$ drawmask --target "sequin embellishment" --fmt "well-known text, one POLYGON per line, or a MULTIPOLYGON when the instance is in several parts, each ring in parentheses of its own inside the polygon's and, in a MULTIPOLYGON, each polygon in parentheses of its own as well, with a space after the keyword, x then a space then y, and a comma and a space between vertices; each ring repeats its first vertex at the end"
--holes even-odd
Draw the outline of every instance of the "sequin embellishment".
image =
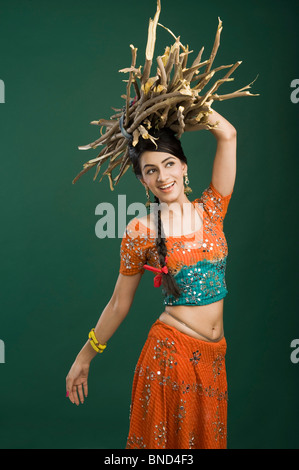
MULTIPOLYGON (((168 258, 167 266, 181 291, 180 298, 168 295, 162 285, 161 292, 164 298, 164 305, 206 305, 224 298, 228 292, 225 278, 225 274, 228 251, 226 239, 223 230, 223 223, 230 201, 231 195, 222 197, 210 182, 209 187, 203 192, 201 197, 191 202, 195 205, 201 204, 203 208, 203 224, 200 230, 192 235, 192 240, 181 237, 169 237, 165 240, 168 258)), ((161 268, 154 237, 147 231, 145 226, 136 217, 128 223, 121 245, 120 252, 121 264, 119 272, 126 275, 132 275, 145 272, 143 265, 148 264, 154 267, 161 268)))

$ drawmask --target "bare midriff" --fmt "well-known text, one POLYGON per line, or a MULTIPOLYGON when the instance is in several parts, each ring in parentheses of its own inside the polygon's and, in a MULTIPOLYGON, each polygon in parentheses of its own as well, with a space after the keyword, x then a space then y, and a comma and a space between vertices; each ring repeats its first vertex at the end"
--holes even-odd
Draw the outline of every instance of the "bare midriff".
POLYGON ((207 305, 199 306, 176 305, 178 306, 165 306, 164 312, 160 315, 159 320, 171 326, 188 335, 200 340, 209 341, 220 341, 224 335, 223 324, 223 299, 207 305))

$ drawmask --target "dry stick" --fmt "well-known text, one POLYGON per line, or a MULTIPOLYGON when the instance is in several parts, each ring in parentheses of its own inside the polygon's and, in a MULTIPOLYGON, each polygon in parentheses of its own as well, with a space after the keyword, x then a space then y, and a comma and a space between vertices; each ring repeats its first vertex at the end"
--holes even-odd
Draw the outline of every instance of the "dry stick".
MULTIPOLYGON (((181 105, 184 106, 185 110, 185 112, 192 106, 194 102, 197 102, 194 94, 192 94, 192 91, 189 86, 187 89, 187 90, 191 93, 187 95, 185 101, 182 101, 181 105), (189 99, 188 97, 189 95, 189 99)), ((167 122, 167 126, 175 122, 176 118, 177 111, 175 108, 172 113, 170 115, 167 122)))
POLYGON ((123 111, 122 113, 122 109, 121 112, 118 113, 113 115, 113 116, 110 117, 110 119, 115 119, 119 120, 119 119, 122 115, 123 111))
POLYGON ((73 179, 72 184, 75 184, 77 180, 91 168, 97 164, 95 163, 93 164, 89 165, 91 166, 86 167, 73 179))
MULTIPOLYGON (((209 94, 211 94, 215 92, 224 81, 227 81, 234 80, 233 78, 229 78, 230 76, 234 71, 242 62, 243 61, 239 61, 234 64, 235 65, 230 66, 231 68, 223 78, 223 79, 218 80, 213 86, 206 94, 202 99, 200 102, 202 104, 205 102, 209 94)), ((215 72, 221 68, 219 66, 218 69, 215 69, 211 72, 215 72)), ((226 66, 222 66, 223 69, 226 66)))
POLYGON ((113 155, 116 150, 117 150, 118 146, 124 145, 126 142, 126 140, 120 132, 119 137, 123 137, 122 138, 119 142, 115 142, 115 141, 112 137, 111 140, 109 142, 113 141, 112 142, 113 144, 109 146, 107 145, 105 149, 107 151, 110 147, 112 150, 102 155, 101 154, 97 157, 94 159, 88 161, 87 164, 88 164, 100 161, 101 160, 106 160, 109 156, 113 155))
POLYGON ((180 44, 179 38, 176 38, 176 42, 171 46, 171 51, 169 57, 169 59, 165 68, 167 76, 167 82, 169 82, 171 72, 174 64, 177 64, 179 61, 179 52, 180 44))
POLYGON ((228 71, 226 75, 223 77, 225 78, 229 77, 242 62, 243 61, 238 61, 232 66, 230 67, 232 67, 230 71, 228 71))
POLYGON ((207 72, 210 71, 212 65, 218 50, 220 43, 220 35, 223 28, 222 26, 222 22, 218 16, 218 25, 215 39, 211 55, 210 56, 210 62, 207 67, 205 71, 207 72))
MULTIPOLYGON (((125 137, 122 139, 120 139, 116 145, 115 152, 120 152, 122 153, 125 148, 126 148, 128 143, 126 138, 125 137)), ((110 159, 110 162, 113 162, 115 160, 116 156, 117 155, 113 155, 110 159)))
MULTIPOLYGON (((136 73, 134 74, 140 78, 142 77, 141 70, 140 72, 141 65, 138 69, 134 66, 132 66, 127 68, 121 69, 117 72, 125 73, 129 73, 131 72, 136 73)), ((131 44, 130 47, 132 46, 131 44)))
POLYGON ((161 9, 161 4, 160 0, 157 0, 157 10, 153 20, 150 18, 148 30, 148 37, 146 49, 146 59, 143 74, 141 80, 142 85, 145 85, 150 75, 150 72, 154 53, 156 38, 156 30, 159 17, 161 9))
POLYGON ((119 139, 120 138, 124 138, 123 134, 120 132, 116 134, 112 136, 111 136, 107 142, 113 142, 119 139))
POLYGON ((245 92, 234 92, 229 94, 223 95, 218 95, 216 94, 211 96, 212 100, 219 101, 238 97, 243 96, 261 96, 258 94, 252 94, 248 91, 243 91, 245 92))
MULTIPOLYGON (((101 156, 105 156, 106 155, 108 151, 112 149, 112 146, 107 146, 103 148, 96 158, 95 160, 94 158, 94 163, 98 163, 97 162, 101 156)), ((90 161, 83 164, 84 169, 85 167, 90 168, 90 165, 94 166, 93 165, 93 161, 90 161)), ((99 161, 98 166, 99 166, 105 161, 104 159, 99 161)))
POLYGON ((177 110, 176 108, 171 110, 173 111, 168 115, 168 119, 166 125, 166 127, 170 127, 172 124, 176 122, 177 118, 177 110))
POLYGON ((100 161, 97 165, 95 174, 93 178, 94 182, 95 181, 101 168, 101 167, 104 162, 102 161, 100 161))
POLYGON ((115 185, 116 185, 121 177, 127 170, 131 165, 129 154, 129 149, 128 146, 124 153, 120 160, 121 160, 119 173, 114 179, 115 185))
POLYGON ((208 83, 214 75, 215 73, 215 71, 213 70, 211 71, 209 71, 205 77, 201 79, 197 85, 192 88, 192 90, 196 90, 199 94, 203 89, 208 83))
POLYGON ((170 75, 174 64, 175 55, 175 51, 171 49, 167 63, 165 67, 165 71, 167 76, 167 83, 169 80, 170 75))
MULTIPOLYGON (((229 70, 225 76, 224 76, 222 80, 218 80, 217 84, 219 82, 218 86, 215 86, 217 87, 213 89, 213 92, 216 91, 223 81, 227 80, 229 77, 234 71, 234 70, 243 62, 239 61, 234 64, 235 65, 230 65, 229 67, 232 67, 230 71, 229 70)), ((217 71, 222 68, 228 67, 229 66, 221 66, 223 67, 218 67, 218 68, 211 71, 210 73, 214 72, 213 74, 217 71)), ((196 89, 198 85, 197 86, 193 88, 196 89)))
POLYGON ((160 123, 161 127, 163 127, 167 121, 168 117, 168 114, 171 107, 170 105, 167 105, 160 118, 160 123))
POLYGON ((167 78, 164 65, 161 57, 160 55, 157 59, 157 61, 161 75, 161 85, 165 87, 165 92, 167 88, 167 78))
MULTIPOLYGON (((108 167, 103 174, 102 177, 107 174, 112 172, 112 170, 121 164, 122 157, 118 159, 114 159, 113 162, 110 160, 108 167)), ((119 157, 123 152, 124 151, 119 151, 116 153, 116 157, 119 157)))
POLYGON ((128 155, 124 161, 123 166, 119 173, 114 179, 115 185, 117 185, 120 179, 131 166, 131 164, 129 156, 128 155))
MULTIPOLYGON (((99 161, 97 165, 96 171, 93 180, 95 181, 101 167, 104 162, 109 156, 107 156, 107 152, 113 148, 114 147, 113 143, 112 145, 108 145, 102 150, 98 156, 99 158, 102 154, 107 158, 99 161)), ((115 151, 114 149, 113 151, 115 151)))
POLYGON ((173 92, 160 95, 156 96, 146 101, 139 107, 138 112, 138 113, 134 111, 132 106, 132 110, 130 107, 130 117, 135 119, 135 115, 138 114, 142 113, 145 109, 157 103, 157 102, 164 101, 173 97, 183 96, 183 94, 178 91, 173 92))
MULTIPOLYGON (((191 81, 191 82, 199 80, 201 80, 211 73, 215 74, 217 72, 223 69, 228 68, 233 66, 233 64, 228 65, 220 66, 208 72, 205 72, 192 78, 191 81)), ((195 88, 199 83, 196 85, 191 89, 195 89, 195 88)))
MULTIPOLYGON (((129 117, 130 97, 130 92, 131 86, 133 79, 133 72, 130 72, 129 79, 127 87, 127 91, 126 110, 126 114, 125 127, 127 127, 129 122, 129 117)), ((135 47, 131 44, 130 46, 132 50, 132 62, 131 66, 135 68, 137 52, 137 48, 133 48, 135 47)))
MULTIPOLYGON (((128 146, 124 153, 122 159, 122 163, 120 165, 120 173, 122 172, 125 166, 128 162, 130 160, 129 153, 129 148, 128 146)), ((118 175, 116 178, 121 176, 118 175)))
MULTIPOLYGON (((103 161, 107 160, 109 156, 114 154, 115 150, 116 149, 114 149, 110 151, 105 153, 104 154, 93 159, 89 160, 85 163, 83 165, 84 167, 94 163, 98 163, 99 161, 103 161)), ((107 148, 109 147, 105 147, 105 150, 109 149, 107 148)))
POLYGON ((110 120, 100 119, 98 121, 94 121, 90 122, 90 124, 103 126, 106 127, 110 127, 114 125, 114 124, 119 121, 114 120, 110 120))
POLYGON ((222 95, 213 94, 211 98, 217 100, 221 101, 225 99, 228 99, 241 96, 261 96, 258 94, 252 94, 248 91, 243 92, 244 89, 245 91, 248 87, 249 89, 253 83, 257 80, 258 76, 257 74, 257 76, 251 83, 240 89, 230 94, 222 95))
POLYGON ((233 78, 222 78, 224 79, 220 79, 217 81, 215 83, 206 93, 200 100, 198 104, 198 107, 202 106, 207 100, 210 95, 216 90, 218 89, 221 84, 227 81, 232 81, 235 79, 233 78))
POLYGON ((210 106, 209 104, 203 105, 200 104, 198 100, 197 99, 194 103, 190 103, 188 107, 185 107, 185 114, 186 116, 189 115, 188 117, 190 118, 192 114, 194 118, 194 113, 197 113, 198 115, 198 108, 200 108, 200 111, 204 113, 210 112, 210 106))
POLYGON ((164 53, 161 57, 163 62, 164 67, 166 67, 168 59, 169 59, 170 48, 171 47, 167 46, 166 45, 164 53))
POLYGON ((122 133, 120 132, 116 134, 116 133, 109 135, 110 136, 106 139, 106 136, 107 132, 106 133, 103 137, 105 137, 105 138, 101 143, 101 145, 107 145, 111 142, 114 142, 120 138, 122 138, 124 137, 122 133))
POLYGON ((209 63, 209 60, 207 60, 203 62, 198 64, 192 65, 189 69, 183 70, 183 75, 184 79, 185 79, 189 82, 191 82, 193 80, 188 78, 191 73, 192 73, 192 75, 200 68, 209 63))
POLYGON ((179 63, 178 65, 173 78, 172 85, 169 85, 169 91, 172 92, 177 92, 181 90, 185 90, 189 88, 190 90, 189 84, 183 79, 181 66, 179 63))
MULTIPOLYGON (((204 51, 204 47, 202 47, 192 65, 186 72, 186 77, 184 74, 184 78, 190 82, 195 72, 202 64, 200 63, 203 51, 204 51), (193 70, 194 68, 194 72, 193 70)), ((203 64, 208 63, 206 60, 203 64)))
POLYGON ((123 153, 122 151, 123 154, 119 160, 117 160, 119 165, 120 165, 120 172, 121 172, 125 164, 125 161, 128 156, 129 158, 129 150, 128 145, 123 153))
POLYGON ((176 37, 172 31, 168 28, 159 23, 157 24, 162 27, 166 30, 173 36, 176 41, 178 41, 179 47, 180 45, 185 53, 186 51, 186 47, 179 41, 177 40, 180 39, 176 37))
MULTIPOLYGON (((189 97, 195 96, 186 80, 182 79, 181 76, 182 75, 179 75, 179 77, 177 82, 173 87, 171 91, 171 93, 179 93, 186 96, 191 96, 189 97)), ((179 74, 180 74, 180 72, 179 70, 179 74)))
POLYGON ((137 98, 138 101, 140 98, 140 91, 138 85, 136 81, 136 79, 134 79, 133 84, 137 98))
POLYGON ((177 81, 181 78, 183 78, 182 72, 182 68, 181 64, 179 60, 179 48, 176 48, 175 61, 175 69, 173 77, 168 87, 168 91, 170 91, 177 85, 177 81))
POLYGON ((113 134, 115 131, 119 126, 119 122, 116 123, 116 124, 99 139, 85 146, 79 146, 78 149, 81 150, 86 150, 91 148, 95 148, 103 143, 103 141, 113 134))
POLYGON ((181 95, 176 97, 165 99, 162 103, 158 103, 153 106, 149 108, 141 114, 127 131, 128 133, 132 133, 135 129, 146 117, 162 107, 170 104, 174 104, 186 99, 184 95, 181 95))
POLYGON ((193 52, 194 51, 189 51, 189 47, 187 44, 186 51, 186 52, 181 53, 180 56, 180 62, 183 70, 187 67, 188 57, 191 52, 193 52))
POLYGON ((183 106, 179 106, 177 114, 179 126, 179 129, 177 138, 180 139, 182 134, 183 134, 185 127, 184 116, 183 111, 184 113, 184 108, 183 106))
MULTIPOLYGON (((236 93, 240 92, 241 91, 246 90, 246 89, 251 87, 251 86, 257 79, 259 75, 259 73, 256 78, 249 84, 242 88, 236 91, 236 93)), ((260 96, 259 94, 257 95, 251 95, 254 96, 260 96)))
MULTIPOLYGON (((123 109, 121 109, 119 113, 115 114, 114 115, 109 118, 111 119, 115 119, 119 120, 123 113, 123 109)), ((139 103, 137 100, 130 108, 130 112, 134 111, 137 107, 139 103)), ((140 97, 140 92, 138 86, 136 82, 132 82, 134 83, 135 91, 137 90, 139 94, 139 99, 140 97)), ((126 95, 121 95, 125 97, 126 100, 126 95)), ((114 109, 113 107, 112 109, 114 109)))

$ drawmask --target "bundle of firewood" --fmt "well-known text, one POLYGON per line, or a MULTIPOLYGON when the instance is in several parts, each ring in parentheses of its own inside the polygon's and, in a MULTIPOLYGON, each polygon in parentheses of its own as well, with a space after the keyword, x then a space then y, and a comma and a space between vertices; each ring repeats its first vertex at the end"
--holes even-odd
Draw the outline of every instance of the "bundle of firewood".
POLYGON ((108 175, 111 191, 131 165, 128 149, 128 140, 121 131, 120 124, 121 118, 123 127, 128 134, 132 136, 132 145, 136 145, 140 137, 151 140, 155 143, 155 138, 150 134, 150 129, 160 129, 164 127, 168 127, 175 131, 178 139, 183 133, 193 128, 211 128, 216 126, 209 124, 209 115, 213 101, 220 101, 242 96, 259 96, 248 91, 254 81, 242 88, 229 94, 220 95, 216 93, 222 83, 234 80, 231 75, 242 62, 238 61, 234 64, 221 66, 211 69, 220 44, 220 36, 222 29, 222 22, 218 17, 218 26, 212 51, 208 60, 201 62, 204 46, 200 51, 190 67, 187 67, 188 55, 193 52, 180 42, 180 37, 176 37, 169 29, 158 23, 161 7, 161 1, 157 0, 157 9, 154 19, 149 21, 148 37, 146 49, 146 58, 142 73, 141 66, 136 67, 137 49, 131 44, 132 56, 131 66, 118 72, 129 73, 126 90, 126 95, 121 96, 127 101, 122 109, 111 108, 116 112, 109 120, 101 119, 90 123, 100 126, 101 137, 88 145, 77 147, 81 150, 94 149, 101 145, 103 148, 97 157, 83 164, 83 169, 74 179, 73 184, 87 171, 96 165, 95 181, 104 162, 109 160, 107 169, 103 173, 100 182, 104 175, 108 175), (157 67, 155 76, 150 77, 155 47, 157 25, 164 27, 176 40, 171 47, 167 46, 163 56, 157 57, 157 67), (203 92, 216 72, 224 69, 229 69, 223 78, 218 79, 213 85, 203 92), (112 171, 119 166, 119 172, 116 177, 112 178, 112 171), (130 95, 133 86, 135 96, 133 100, 130 95))

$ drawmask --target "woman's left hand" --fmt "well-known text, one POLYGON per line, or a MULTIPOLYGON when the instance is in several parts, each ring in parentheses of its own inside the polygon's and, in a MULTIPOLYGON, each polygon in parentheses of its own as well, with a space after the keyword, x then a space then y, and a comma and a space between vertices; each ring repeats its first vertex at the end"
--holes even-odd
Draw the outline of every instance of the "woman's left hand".
POLYGON ((84 402, 84 394, 86 398, 88 394, 88 378, 90 363, 82 363, 76 360, 73 364, 66 378, 66 388, 67 396, 72 403, 79 405, 79 398, 82 405, 84 402))

